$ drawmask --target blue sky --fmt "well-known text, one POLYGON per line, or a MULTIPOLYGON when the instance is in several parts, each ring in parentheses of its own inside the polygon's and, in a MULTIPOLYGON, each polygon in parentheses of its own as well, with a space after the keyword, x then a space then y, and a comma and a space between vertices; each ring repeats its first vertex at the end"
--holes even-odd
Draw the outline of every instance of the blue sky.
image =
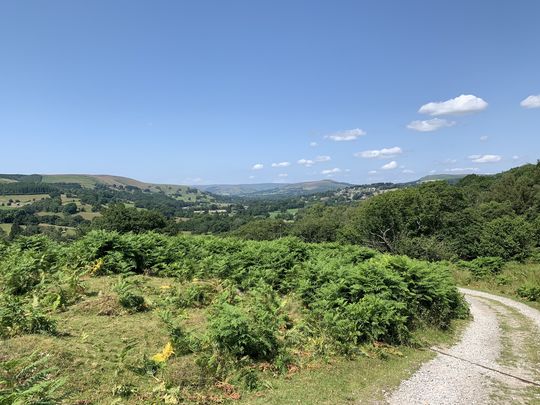
POLYGON ((540 41, 538 1, 300 1, 165 1, 104 0, 84 1, 11 1, 0 2, 0 173, 70 173, 119 174, 147 181, 177 183, 245 183, 283 181, 290 182, 328 178, 356 183, 411 180, 430 173, 495 172, 540 158, 540 41))

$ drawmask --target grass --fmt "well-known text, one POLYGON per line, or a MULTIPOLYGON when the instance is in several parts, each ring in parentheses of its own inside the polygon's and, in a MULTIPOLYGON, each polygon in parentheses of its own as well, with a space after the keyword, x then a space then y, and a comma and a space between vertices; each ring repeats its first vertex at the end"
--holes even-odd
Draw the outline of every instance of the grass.
POLYGON ((97 212, 93 212, 88 209, 84 212, 79 212, 75 215, 79 215, 85 219, 90 221, 97 217, 101 216, 101 213, 97 212))
MULTIPOLYGON (((112 393, 114 385, 123 384, 133 384, 143 393, 150 393, 157 384, 155 378, 145 375, 141 376, 123 369, 117 356, 131 341, 136 345, 127 357, 127 361, 135 363, 160 351, 169 338, 157 311, 128 314, 118 305, 112 287, 116 280, 113 276, 87 279, 87 295, 82 301, 56 316, 61 332, 60 336, 27 335, 5 340, 0 346, 0 357, 15 357, 27 354, 34 350, 51 354, 51 365, 57 367, 67 379, 65 389, 70 395, 67 403, 77 403, 77 401, 90 401, 87 403, 112 403, 116 399, 112 393)), ((145 277, 137 277, 147 298, 151 302, 156 298, 161 284, 175 285, 174 280, 145 277)), ((187 360, 183 358, 173 359, 170 369, 179 369, 187 360)), ((134 398, 121 403, 132 404, 140 403, 140 398, 134 398)))
POLYGON ((87 175, 42 175, 42 183, 76 183, 81 184, 82 187, 87 188, 94 188, 98 181, 94 177, 87 175))
MULTIPOLYGON (((299 209, 297 208, 286 209, 286 213, 294 215, 296 215, 299 209)), ((281 215, 281 211, 272 211, 274 212, 270 212, 269 215, 272 218, 276 218, 280 213, 281 215)))
POLYGON ((0 223, 0 229, 1 229, 8 234, 10 233, 12 225, 11 223, 0 223))
MULTIPOLYGON (((0 204, 7 204, 10 200, 14 201, 18 201, 20 205, 28 204, 35 201, 44 199, 49 198, 49 194, 24 194, 22 195, 0 195, 0 204)), ((16 207, 15 203, 12 203, 12 208, 16 207)))
MULTIPOLYGON (((64 390, 69 393, 66 403, 114 403, 120 399, 113 394, 114 386, 136 387, 132 395, 121 400, 121 404, 157 403, 155 391, 164 384, 186 390, 186 403, 208 403, 219 400, 230 401, 225 393, 216 388, 201 390, 200 398, 196 395, 202 382, 203 377, 196 366, 192 355, 172 357, 156 376, 142 375, 133 372, 128 368, 143 364, 145 359, 159 352, 170 339, 160 316, 160 302, 166 291, 186 286, 175 279, 140 276, 133 277, 151 310, 137 313, 129 313, 119 306, 113 287, 117 280, 115 276, 104 276, 85 279, 86 291, 83 299, 63 312, 55 315, 60 331, 59 336, 27 335, 2 341, 0 345, 0 358, 15 358, 34 351, 51 354, 51 365, 61 370, 60 375, 68 378, 64 390), (134 345, 122 362, 119 355, 129 345, 134 345)), ((266 388, 261 391, 244 394, 239 404, 334 404, 382 400, 385 394, 414 372, 422 363, 433 357, 432 352, 409 346, 382 349, 365 345, 366 356, 351 360, 341 357, 334 357, 325 362, 319 360, 306 360, 300 369, 283 377, 275 377, 269 372, 262 373, 266 388)), ((414 335, 420 347, 453 342, 464 322, 459 321, 447 332, 431 329, 422 329, 414 335)), ((205 330, 206 309, 192 309, 185 311, 187 328, 196 332, 205 330)))
POLYGON ((366 352, 372 357, 361 357, 356 359, 334 358, 325 363, 316 363, 308 364, 305 370, 282 378, 275 378, 268 381, 269 389, 247 395, 241 400, 239 404, 329 404, 384 403, 385 398, 405 379, 409 378, 422 364, 435 356, 434 352, 421 349, 435 345, 444 346, 455 342, 468 321, 455 321, 449 331, 444 332, 430 328, 419 329, 415 334, 420 347, 403 346, 389 349, 387 353, 374 351, 370 354, 370 348, 366 346, 366 352))
POLYGON ((454 277, 458 285, 465 287, 492 293, 508 297, 527 304, 537 309, 540 309, 540 302, 529 301, 522 298, 517 294, 517 289, 525 285, 535 285, 540 286, 540 263, 526 263, 510 262, 505 264, 500 274, 495 276, 479 279, 474 278, 469 271, 457 268, 453 271, 454 277))

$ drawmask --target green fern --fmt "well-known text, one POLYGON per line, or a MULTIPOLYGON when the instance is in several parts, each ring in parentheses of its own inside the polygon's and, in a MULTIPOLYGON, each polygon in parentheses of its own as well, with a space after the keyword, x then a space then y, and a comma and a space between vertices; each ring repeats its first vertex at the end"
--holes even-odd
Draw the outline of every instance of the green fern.
POLYGON ((57 404, 62 400, 63 396, 57 392, 65 383, 65 378, 55 378, 56 369, 48 366, 49 357, 34 352, 33 354, 11 360, 0 362, 0 405, 44 405, 57 404))

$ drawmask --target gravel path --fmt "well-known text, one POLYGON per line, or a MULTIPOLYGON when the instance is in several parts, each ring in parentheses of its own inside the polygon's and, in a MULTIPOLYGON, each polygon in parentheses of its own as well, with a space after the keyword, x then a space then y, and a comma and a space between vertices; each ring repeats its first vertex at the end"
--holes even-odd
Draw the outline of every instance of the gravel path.
POLYGON ((503 386, 521 389, 527 388, 526 384, 512 378, 470 363, 472 363, 507 372, 509 371, 496 363, 501 353, 501 338, 502 332, 497 317, 499 313, 489 299, 509 307, 514 308, 524 315, 540 328, 540 312, 525 305, 509 299, 478 291, 462 289, 466 299, 470 305, 473 320, 466 329, 459 343, 441 351, 457 358, 441 354, 421 367, 410 379, 403 381, 387 402, 391 404, 482 404, 495 403, 490 396, 503 386))

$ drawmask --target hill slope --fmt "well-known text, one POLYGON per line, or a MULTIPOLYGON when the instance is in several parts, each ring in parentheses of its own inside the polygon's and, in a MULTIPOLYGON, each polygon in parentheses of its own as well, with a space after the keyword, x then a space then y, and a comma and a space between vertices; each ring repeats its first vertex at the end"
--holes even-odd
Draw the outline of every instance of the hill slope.
POLYGON ((213 200, 213 198, 202 191, 195 188, 183 185, 159 184, 143 182, 138 180, 121 176, 105 175, 71 174, 35 174, 31 175, 11 174, 0 174, 0 184, 14 183, 18 182, 23 183, 34 183, 57 184, 62 183, 79 184, 82 188, 92 189, 99 185, 117 188, 135 187, 148 192, 161 193, 180 199, 188 201, 202 200, 213 200))
POLYGON ((271 183, 249 184, 213 185, 207 185, 195 186, 197 189, 219 195, 228 196, 262 197, 281 196, 289 196, 311 194, 337 190, 352 186, 351 184, 333 181, 334 180, 321 180, 296 183, 271 183))

